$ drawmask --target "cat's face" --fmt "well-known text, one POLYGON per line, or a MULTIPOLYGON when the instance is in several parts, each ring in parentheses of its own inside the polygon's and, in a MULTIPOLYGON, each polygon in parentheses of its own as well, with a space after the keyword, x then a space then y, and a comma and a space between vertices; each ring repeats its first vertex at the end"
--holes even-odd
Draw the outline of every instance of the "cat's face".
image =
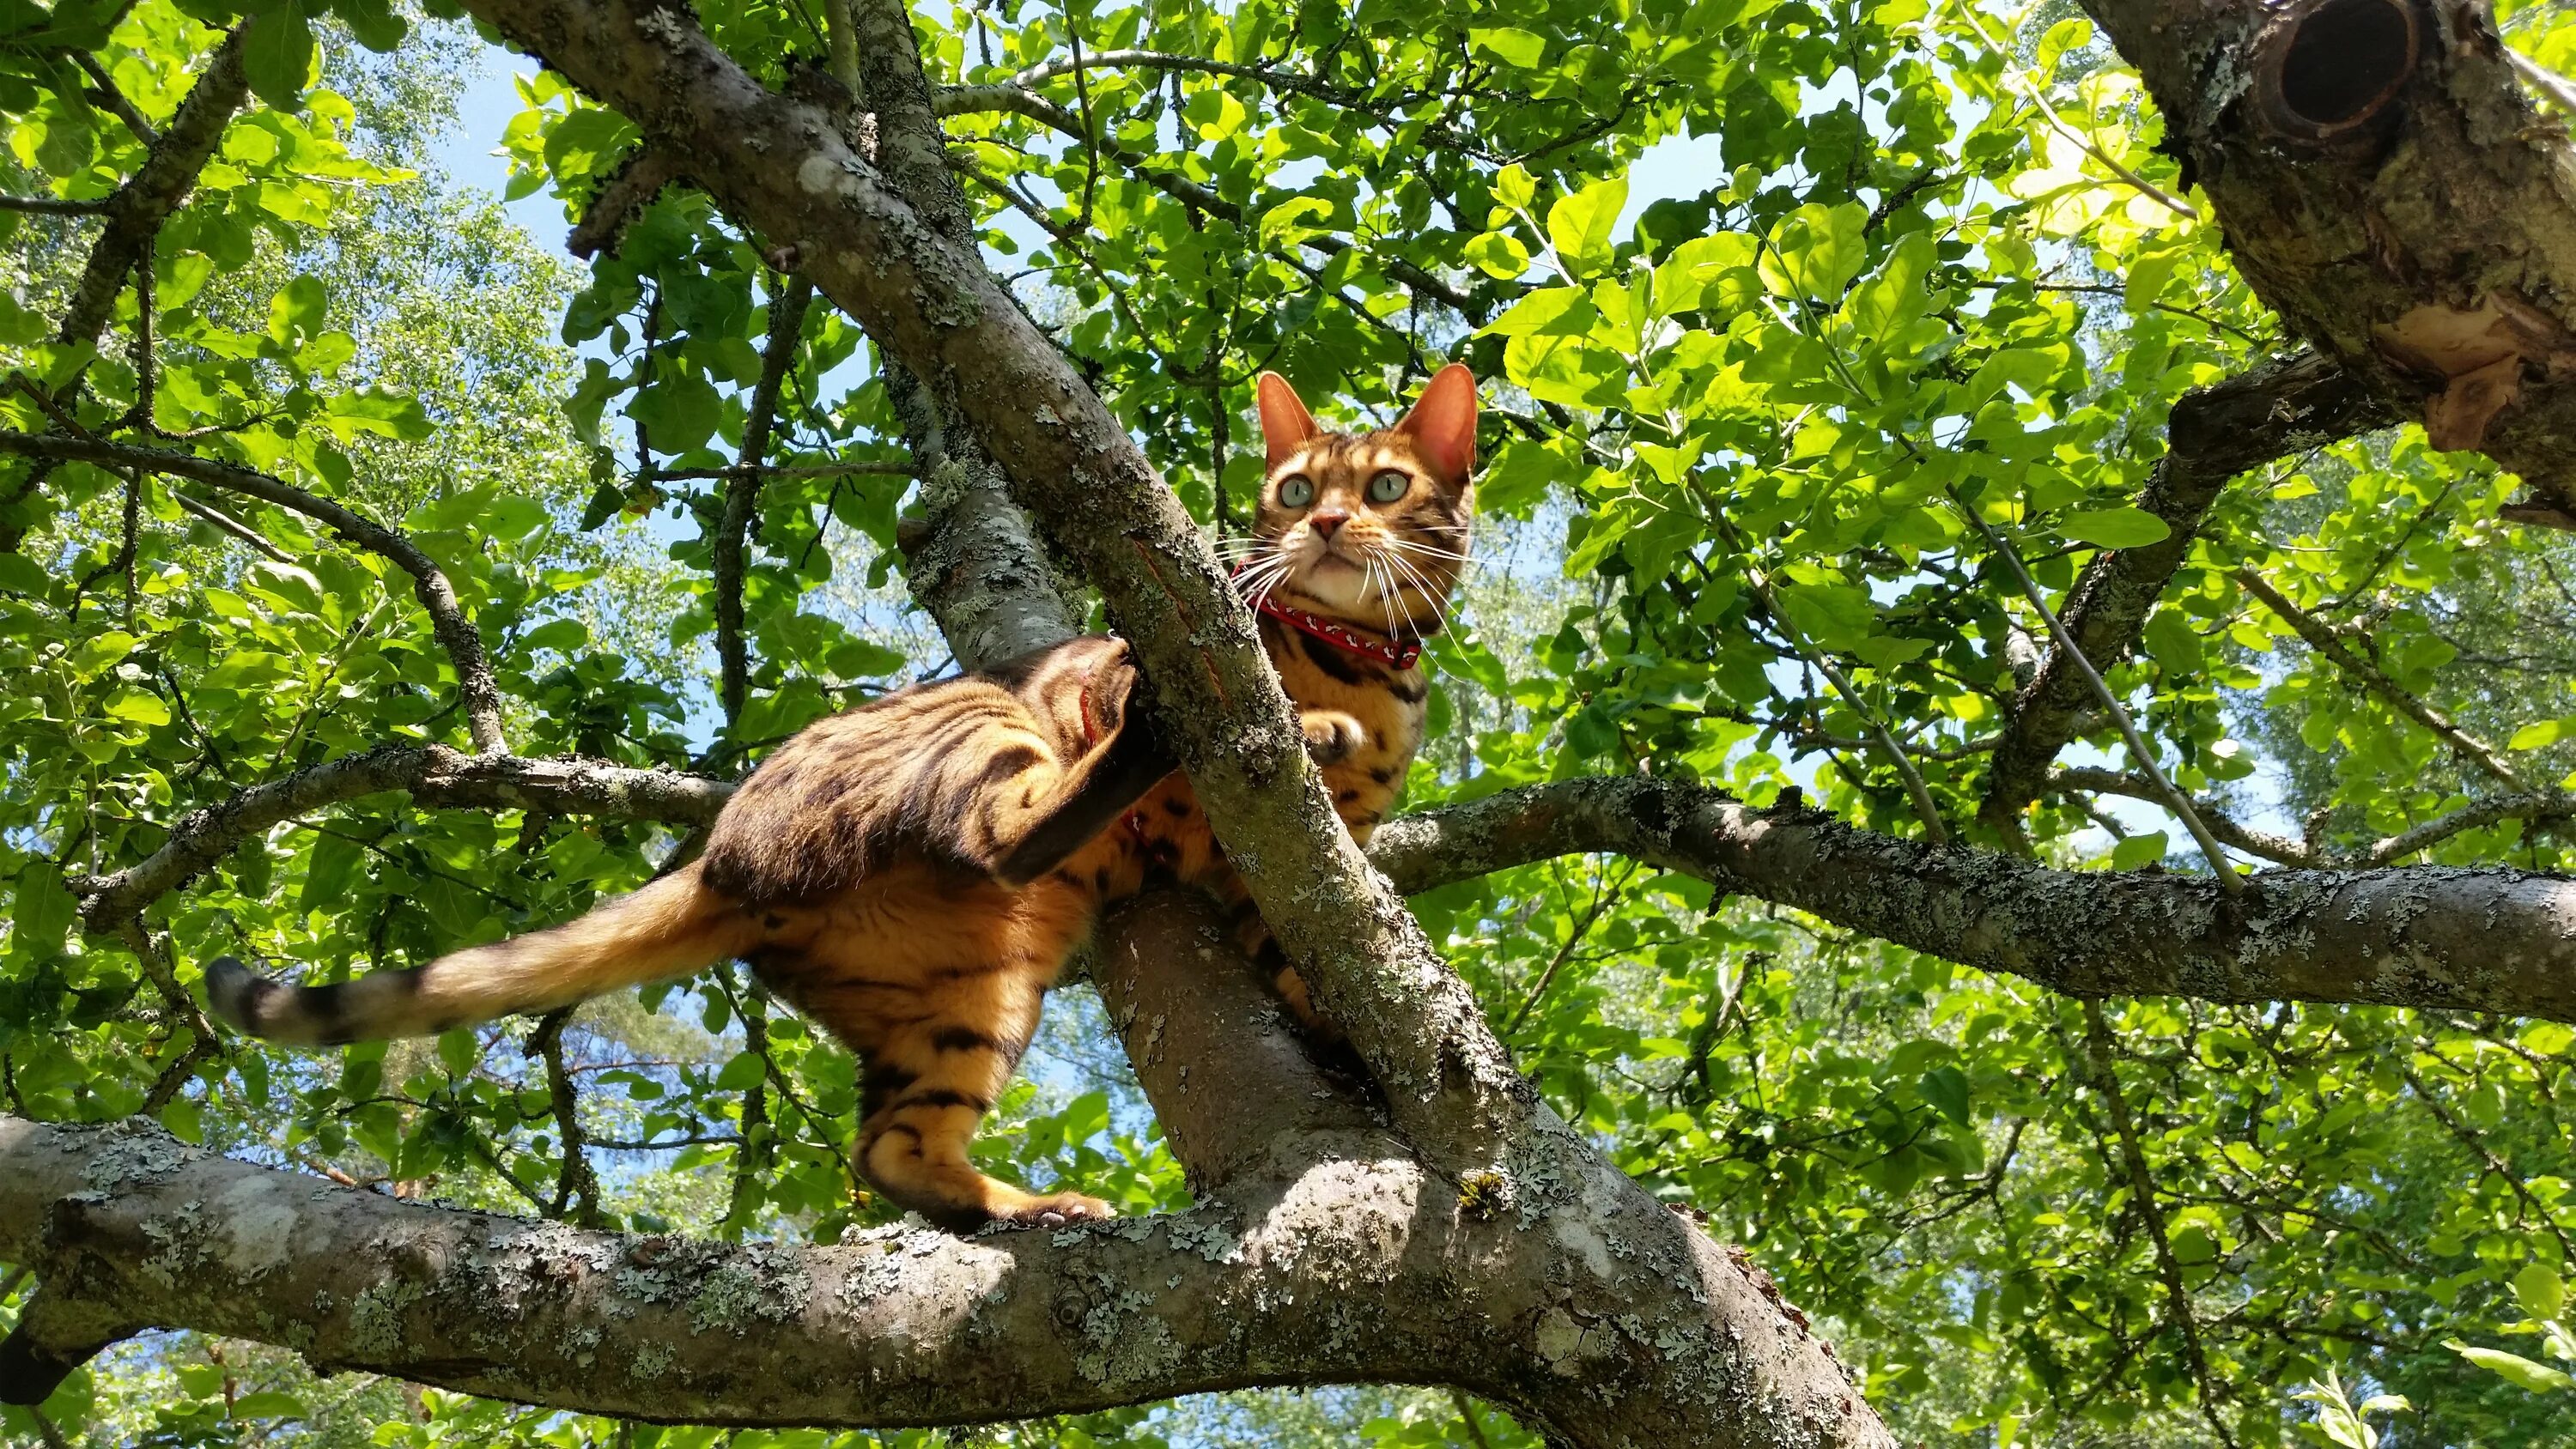
POLYGON ((1242 581, 1251 596, 1267 593, 1313 612, 1384 633, 1425 634, 1438 630, 1469 553, 1477 404, 1474 378, 1465 365, 1451 364, 1434 377, 1410 411, 1395 427, 1358 435, 1322 432, 1287 381, 1267 372, 1258 381, 1258 399, 1268 463, 1242 581))

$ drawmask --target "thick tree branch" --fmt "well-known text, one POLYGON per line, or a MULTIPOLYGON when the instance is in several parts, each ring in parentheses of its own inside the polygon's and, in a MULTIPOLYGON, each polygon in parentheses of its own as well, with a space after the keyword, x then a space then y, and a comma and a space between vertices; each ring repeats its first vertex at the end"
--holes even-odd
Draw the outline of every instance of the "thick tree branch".
MULTIPOLYGON (((2167 583, 2191 548, 2204 515, 2229 480, 2276 458, 2392 423, 2396 417, 2348 373, 2312 352, 2270 363, 2186 395, 2175 403, 2167 427, 2168 452, 2156 464, 2137 505, 2164 521, 2172 532, 2158 543, 2097 553, 2082 573, 2060 616, 2085 658, 2106 671, 2126 654, 2167 583)), ((2064 649, 2052 646, 2035 676, 2018 691, 2008 727, 1999 741, 1980 816, 1999 829, 2039 796, 2049 765, 2098 706, 2080 670, 2064 649)))
POLYGON ((508 749, 501 723, 501 697, 478 633, 464 614, 454 588, 438 565, 406 536, 333 501, 239 465, 181 452, 113 443, 87 437, 0 431, 0 452, 36 458, 82 461, 108 467, 137 468, 190 480, 271 503, 320 522, 352 544, 380 554, 412 576, 415 595, 430 617, 433 633, 454 666, 469 733, 479 753, 500 754, 508 749))
POLYGON ((2491 745, 2455 725, 2448 717, 2399 685, 2327 623, 2297 606, 2253 570, 2239 567, 2230 576, 2297 632, 2310 647, 2331 661, 2354 682, 2376 694, 2449 745, 2458 755, 2517 793, 2529 790, 2522 779, 2491 745))
POLYGON ((1757 811, 1705 787, 1649 778, 1611 778, 1531 786, 1387 823, 1372 840, 1371 858, 1408 893, 1561 854, 1613 852, 1710 881, 1720 890, 1790 906, 1851 930, 2080 997, 2177 995, 2224 1003, 2311 1001, 2453 1008, 2576 1021, 2576 882, 2512 870, 2422 867, 2368 871, 2273 871, 2246 878, 2246 892, 2231 900, 2213 880, 2174 874, 2059 871, 1995 852, 1928 846, 1853 828, 1807 808, 1757 811))
POLYGON ((165 220, 180 206, 214 153, 228 124, 249 95, 241 56, 248 24, 237 26, 214 51, 189 94, 152 146, 143 165, 105 200, 106 226, 93 246, 56 336, 60 342, 94 341, 112 315, 117 294, 134 266, 149 265, 152 244, 165 220))
POLYGON ((109 874, 72 881, 91 929, 108 931, 220 860, 242 842, 282 822, 326 805, 402 789, 423 805, 534 809, 690 825, 710 824, 734 786, 698 777, 579 760, 560 761, 467 755, 440 745, 388 746, 315 765, 190 813, 172 827, 169 840, 147 859, 109 874))
POLYGON ((154 1325, 283 1343, 325 1369, 356 1369, 564 1410, 721 1425, 921 1426, 1073 1412, 1240 1386, 1378 1381, 1454 1383, 1528 1413, 1577 1446, 1710 1443, 1741 1449, 1893 1449, 1841 1374, 1754 1280, 1672 1212, 1587 1175, 1562 1205, 1499 1202, 1395 1158, 1340 1158, 1180 1215, 960 1239, 925 1230, 876 1232, 831 1248, 618 1235, 408 1203, 201 1153, 147 1124, 67 1129, 0 1115, 0 1258, 37 1267, 48 1308, 0 1354, 0 1398, 26 1402, 102 1342, 154 1325))
POLYGON ((2085 0, 2085 8, 2138 71, 2165 119, 2164 148, 2181 159, 2183 182, 2206 190, 2238 271, 2284 322, 2399 415, 2421 417, 2436 449, 2478 449, 2526 478, 2536 497, 2506 515, 2534 522, 2575 523, 2576 389, 2568 368, 2576 343, 2576 153, 2564 127, 2544 124, 2531 107, 2486 5, 2416 5, 2403 0, 2214 0, 2180 7, 2161 0, 2085 0))

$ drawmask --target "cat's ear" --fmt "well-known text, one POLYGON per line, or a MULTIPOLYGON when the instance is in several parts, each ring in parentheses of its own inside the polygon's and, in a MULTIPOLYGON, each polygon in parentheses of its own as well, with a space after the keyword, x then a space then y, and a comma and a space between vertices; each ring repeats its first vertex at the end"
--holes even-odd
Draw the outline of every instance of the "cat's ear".
POLYGON ((1310 413, 1290 383, 1277 373, 1265 371, 1258 378, 1256 391, 1259 417, 1267 454, 1266 467, 1274 467, 1319 431, 1310 413))
POLYGON ((1452 362, 1437 373, 1394 431, 1409 437, 1431 467, 1451 485, 1464 483, 1474 469, 1478 408, 1475 377, 1465 364, 1452 362))

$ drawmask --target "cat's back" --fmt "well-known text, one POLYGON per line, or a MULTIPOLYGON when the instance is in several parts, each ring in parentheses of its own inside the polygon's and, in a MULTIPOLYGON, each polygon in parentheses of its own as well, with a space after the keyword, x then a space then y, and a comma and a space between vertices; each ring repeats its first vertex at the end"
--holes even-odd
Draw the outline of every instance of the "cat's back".
POLYGON ((808 726, 773 752, 737 789, 710 832, 702 870, 707 885, 748 905, 811 903, 841 891, 900 857, 937 866, 956 864, 955 842, 960 806, 1062 744, 1067 729, 1080 730, 1081 690, 1093 667, 1124 646, 1105 636, 1081 636, 973 674, 916 684, 808 726))

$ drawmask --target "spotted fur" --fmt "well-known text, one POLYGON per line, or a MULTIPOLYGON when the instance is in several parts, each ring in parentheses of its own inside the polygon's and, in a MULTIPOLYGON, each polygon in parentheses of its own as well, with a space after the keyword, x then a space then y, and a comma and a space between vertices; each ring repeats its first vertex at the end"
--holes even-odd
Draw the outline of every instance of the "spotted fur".
MULTIPOLYGON (((1189 786, 1145 730, 1123 727, 1136 672, 1122 641, 1094 635, 963 678, 916 687, 811 726, 779 748, 726 803, 699 861, 566 925, 336 986, 283 988, 225 957, 207 968, 209 1004, 243 1031, 309 1044, 422 1034, 518 1011, 541 1011, 735 957, 860 1054, 860 1167, 889 1199, 954 1229, 1108 1215, 1108 1205, 1078 1192, 1031 1194, 981 1174, 966 1156, 977 1125, 1005 1087, 1036 1026, 1043 995, 1106 904, 1165 879, 1201 885, 1225 898, 1246 953, 1270 969, 1282 997, 1309 1024, 1322 1024, 1218 848, 1189 786)), ((1243 576, 1249 588, 1384 640, 1416 640, 1437 629, 1467 550, 1476 408, 1473 379, 1456 365, 1441 373, 1398 427, 1359 436, 1321 432, 1284 380, 1265 373, 1258 388, 1269 465, 1243 576), (1371 499, 1370 482, 1395 472, 1409 480, 1400 498, 1371 499)), ((1260 636, 1293 702, 1340 818, 1363 842, 1391 806, 1421 739, 1426 689, 1421 671, 1336 648, 1263 615, 1260 636)))

